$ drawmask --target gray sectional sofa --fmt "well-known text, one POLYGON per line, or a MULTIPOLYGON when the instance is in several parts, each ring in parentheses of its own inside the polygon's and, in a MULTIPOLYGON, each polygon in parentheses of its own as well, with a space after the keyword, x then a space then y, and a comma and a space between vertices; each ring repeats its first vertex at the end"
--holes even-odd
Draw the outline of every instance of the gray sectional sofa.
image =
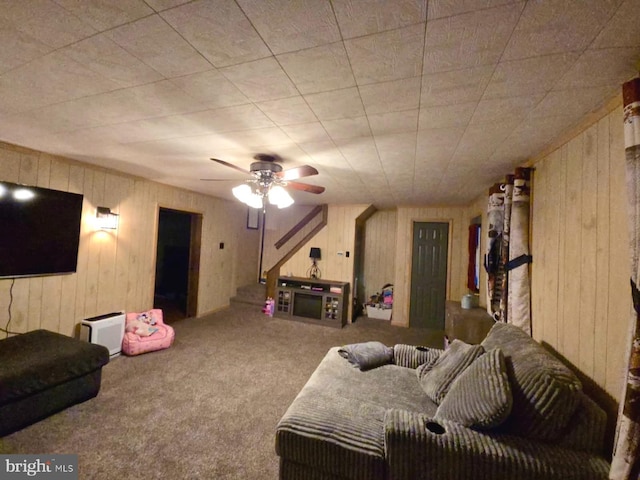
POLYGON ((364 371, 356 368, 341 356, 337 346, 331 349, 281 419, 276 429, 276 451, 280 458, 280 479, 285 480, 314 480, 337 479, 370 480, 468 479, 481 480, 607 479, 609 464, 603 456, 606 415, 582 390, 581 383, 571 371, 522 331, 511 325, 496 323, 480 345, 468 345, 456 339, 447 351, 402 345, 394 345, 391 363, 364 371))

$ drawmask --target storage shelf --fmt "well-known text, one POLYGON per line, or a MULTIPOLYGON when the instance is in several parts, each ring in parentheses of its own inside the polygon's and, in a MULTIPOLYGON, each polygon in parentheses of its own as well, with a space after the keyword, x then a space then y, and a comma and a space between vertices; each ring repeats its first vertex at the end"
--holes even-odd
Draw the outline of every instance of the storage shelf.
POLYGON ((277 285, 276 298, 276 307, 275 316, 293 320, 341 328, 346 324, 347 316, 344 299, 349 296, 349 283, 327 280, 296 277, 279 277, 277 285))

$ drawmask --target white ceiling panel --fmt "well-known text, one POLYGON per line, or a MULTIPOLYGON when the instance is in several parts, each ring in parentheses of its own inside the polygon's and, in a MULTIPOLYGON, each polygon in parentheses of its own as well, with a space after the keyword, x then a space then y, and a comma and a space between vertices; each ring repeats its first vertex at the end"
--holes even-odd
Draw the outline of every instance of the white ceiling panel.
POLYGON ((343 42, 338 42, 317 47, 280 55, 276 57, 287 74, 297 87, 298 91, 304 94, 320 92, 355 86, 355 82, 343 42))
POLYGON ((263 0, 259 1, 243 0, 238 0, 238 3, 269 47, 272 53, 277 54, 299 50, 339 41, 340 34, 329 0, 263 0))
POLYGON ((429 21, 427 26, 426 41, 426 46, 424 54, 424 74, 434 73, 473 67, 496 64, 502 56, 505 47, 519 18, 523 4, 519 3, 486 10, 480 10, 460 15, 429 21))
POLYGON ((161 15, 174 29, 216 67, 220 67, 238 64, 270 56, 270 51, 236 3, 232 0, 198 0, 163 12, 161 15))
POLYGON ((399 0, 392 2, 373 0, 35 0, 27 2, 4 2, 0 18, 0 140, 84 161, 219 197, 233 199, 227 182, 202 182, 201 176, 235 179, 244 175, 209 159, 215 156, 247 170, 257 152, 277 154, 285 167, 308 164, 320 171, 307 182, 327 187, 322 196, 293 192, 297 202, 374 204, 378 206, 466 204, 511 170, 547 148, 589 114, 620 94, 620 85, 637 74, 640 57, 640 9, 636 0, 399 0))
POLYGON ((351 63, 357 83, 361 85, 413 77, 420 75, 422 68, 422 56, 424 40, 424 23, 355 39, 346 40, 345 44, 351 63))
POLYGON ((378 33, 419 23, 423 23, 426 19, 426 0, 396 0, 392 2, 376 0, 333 0, 332 4, 335 11, 343 38, 353 38, 378 33))

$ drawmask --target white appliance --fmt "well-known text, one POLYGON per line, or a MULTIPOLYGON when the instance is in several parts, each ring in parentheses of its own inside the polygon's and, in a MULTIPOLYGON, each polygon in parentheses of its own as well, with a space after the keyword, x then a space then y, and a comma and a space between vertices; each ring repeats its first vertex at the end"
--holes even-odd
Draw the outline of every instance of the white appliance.
POLYGON ((82 320, 80 331, 80 339, 89 342, 102 345, 108 348, 111 357, 117 356, 121 353, 121 349, 125 327, 125 312, 113 312, 108 314, 98 316, 82 320))

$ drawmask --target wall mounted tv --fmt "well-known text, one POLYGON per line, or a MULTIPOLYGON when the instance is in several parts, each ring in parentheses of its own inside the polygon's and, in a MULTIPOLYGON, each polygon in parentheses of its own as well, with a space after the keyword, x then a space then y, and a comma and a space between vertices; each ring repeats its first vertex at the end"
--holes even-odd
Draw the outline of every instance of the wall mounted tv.
POLYGON ((84 195, 0 181, 0 278, 8 278, 71 273, 76 271, 79 243, 83 199, 84 195))

